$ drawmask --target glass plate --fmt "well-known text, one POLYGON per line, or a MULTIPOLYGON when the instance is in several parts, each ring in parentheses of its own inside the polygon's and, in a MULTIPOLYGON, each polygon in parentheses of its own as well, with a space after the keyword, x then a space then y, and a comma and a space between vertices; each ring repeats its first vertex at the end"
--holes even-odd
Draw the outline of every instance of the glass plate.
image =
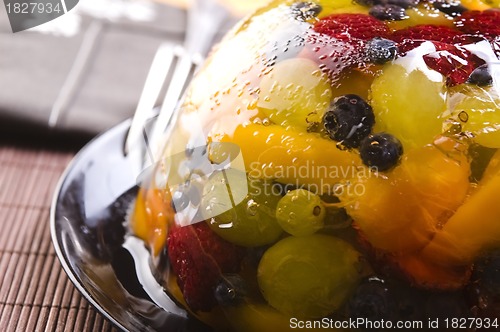
POLYGON ((124 224, 137 191, 136 180, 141 168, 138 158, 123 156, 123 144, 131 121, 126 121, 94 139, 77 154, 64 173, 55 192, 51 210, 51 218, 50 222, 52 239, 55 249, 63 268, 76 287, 93 306, 118 327, 126 331, 210 331, 210 329, 191 316, 165 293, 154 277, 149 266, 150 256, 140 240, 128 235, 124 224))

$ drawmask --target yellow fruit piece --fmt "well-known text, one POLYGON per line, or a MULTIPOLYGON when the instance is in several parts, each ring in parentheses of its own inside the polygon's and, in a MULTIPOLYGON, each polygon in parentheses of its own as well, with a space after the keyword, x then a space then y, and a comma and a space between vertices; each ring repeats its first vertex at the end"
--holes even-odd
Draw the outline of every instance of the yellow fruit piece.
POLYGON ((456 106, 454 112, 455 115, 461 123, 463 131, 470 132, 474 135, 474 141, 481 145, 491 148, 500 148, 500 99, 497 92, 493 89, 488 89, 469 86, 464 91, 465 96, 456 106))
POLYGON ((131 227, 133 234, 146 242, 152 251, 153 256, 157 256, 163 248, 166 242, 168 226, 173 220, 174 211, 170 206, 170 200, 162 191, 155 189, 141 189, 137 197, 131 221, 131 227))
POLYGON ((363 71, 355 69, 347 71, 341 75, 340 79, 335 82, 332 82, 332 98, 333 98, 348 94, 355 94, 361 97, 365 100, 367 100, 369 96, 368 96, 371 86, 376 74, 376 70, 370 71, 363 71))
POLYGON ((469 266, 466 266, 462 268, 452 268, 434 264, 423 258, 418 253, 405 256, 391 256, 391 264, 395 264, 397 271, 410 281, 412 285, 415 285, 419 287, 438 290, 455 290, 460 289, 468 283, 471 270, 469 266))
MULTIPOLYGON (((498 0, 480 0, 487 6, 493 8, 500 8, 500 1, 498 0)), ((487 8, 482 9, 485 10, 489 8, 487 8)))
POLYGON ((285 127, 289 125, 306 130, 311 123, 320 121, 330 102, 331 98, 330 82, 326 74, 321 72, 317 64, 311 60, 303 58, 295 58, 282 61, 276 64, 271 71, 264 76, 260 83, 259 99, 257 103, 258 108, 274 123, 285 127))
POLYGON ((469 165, 465 157, 460 160, 453 159, 434 146, 428 146, 410 151, 404 155, 400 165, 389 173, 383 174, 371 173, 370 178, 359 177, 346 187, 340 198, 346 209, 363 235, 375 248, 400 254, 412 252, 426 245, 440 226, 455 210, 463 202, 469 187, 469 165))
POLYGON ((470 10, 478 10, 483 11, 481 10, 486 10, 492 7, 497 8, 500 6, 500 2, 497 0, 460 0, 461 4, 470 10))
POLYGON ((316 193, 333 193, 340 180, 348 179, 356 175, 359 169, 364 169, 358 154, 351 151, 345 151, 338 149, 335 142, 312 133, 305 133, 275 125, 266 126, 257 124, 248 124, 250 125, 237 127, 233 134, 211 132, 209 136, 210 141, 231 142, 237 144, 241 150, 246 169, 250 176, 256 178, 275 179, 282 183, 304 185, 309 190, 316 193))
POLYGON ((227 318, 233 327, 234 331, 243 332, 251 332, 260 331, 258 332, 295 331, 298 329, 304 328, 308 331, 344 331, 344 329, 329 328, 324 326, 320 326, 316 325, 316 328, 305 324, 312 324, 312 322, 301 321, 296 318, 287 317, 268 305, 249 301, 241 305, 224 307, 223 309, 227 318))
MULTIPOLYGON (((358 4, 351 0, 338 0, 334 1, 328 0, 315 0, 311 1, 321 6, 322 10, 318 16, 319 20, 320 19, 335 13, 368 13, 369 8, 358 4)), ((287 6, 298 2, 295 0, 286 1, 287 6)))
POLYGON ((266 304, 250 303, 246 303, 238 306, 229 306, 223 309, 227 318, 232 325, 235 331, 248 332, 260 331, 264 332, 285 331, 291 331, 289 324, 289 319, 284 315, 266 304))
MULTIPOLYGON (((393 135, 401 141, 406 151, 416 147, 420 147, 433 142, 434 138, 442 132, 443 120, 442 116, 446 109, 446 87, 441 75, 435 72, 424 72, 425 68, 419 67, 419 64, 412 63, 409 71, 397 63, 386 65, 380 76, 375 79, 372 85, 371 96, 372 105, 376 121, 374 131, 384 131, 393 135), (437 78, 429 76, 438 74, 437 78)), ((421 61, 418 59, 401 59, 401 61, 421 61)))
POLYGON ((396 30, 402 29, 407 27, 419 25, 438 25, 445 26, 454 27, 453 22, 453 18, 436 9, 429 3, 423 3, 418 6, 414 8, 406 9, 406 14, 408 18, 403 20, 395 21, 389 21, 388 25, 391 29, 396 30))
POLYGON ((456 212, 446 223, 442 229, 435 236, 428 246, 423 250, 422 254, 429 260, 445 266, 460 266, 470 264, 483 251, 496 246, 500 245, 500 204, 498 204, 498 197, 500 197, 500 173, 497 173, 493 176, 488 176, 488 180, 481 183, 481 185, 472 195, 456 212))

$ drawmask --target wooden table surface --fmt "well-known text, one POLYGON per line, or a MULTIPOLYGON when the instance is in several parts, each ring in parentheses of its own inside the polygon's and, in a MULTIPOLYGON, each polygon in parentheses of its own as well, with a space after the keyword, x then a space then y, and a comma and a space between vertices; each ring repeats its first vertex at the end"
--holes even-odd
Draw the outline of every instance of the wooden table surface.
POLYGON ((78 292, 62 269, 51 242, 49 226, 49 217, 50 205, 55 187, 61 174, 78 148, 55 148, 58 144, 46 144, 39 141, 35 143, 25 142, 21 144, 12 141, 0 140, 0 331, 117 331, 110 322, 97 312, 78 292))

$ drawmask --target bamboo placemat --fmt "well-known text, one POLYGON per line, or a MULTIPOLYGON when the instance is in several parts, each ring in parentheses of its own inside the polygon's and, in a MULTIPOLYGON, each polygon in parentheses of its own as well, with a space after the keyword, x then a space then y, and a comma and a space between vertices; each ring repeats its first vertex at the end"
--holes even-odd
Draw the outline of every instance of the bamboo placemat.
POLYGON ((74 154, 74 150, 66 151, 58 151, 37 147, 20 147, 0 142, 0 331, 118 331, 114 326, 101 315, 82 297, 69 280, 60 265, 51 242, 49 226, 49 213, 52 196, 59 177, 74 154))

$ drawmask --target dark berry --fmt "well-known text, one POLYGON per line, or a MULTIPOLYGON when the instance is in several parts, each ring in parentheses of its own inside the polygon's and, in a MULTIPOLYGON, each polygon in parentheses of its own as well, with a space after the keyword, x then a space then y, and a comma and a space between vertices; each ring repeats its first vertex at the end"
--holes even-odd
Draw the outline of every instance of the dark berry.
POLYGON ((387 62, 395 59, 398 52, 398 49, 395 42, 384 38, 376 37, 367 42, 365 46, 365 50, 368 61, 377 64, 383 64, 387 62))
POLYGON ((430 294, 426 301, 425 308, 426 317, 430 319, 439 319, 440 324, 439 327, 443 328, 447 327, 444 324, 445 319, 458 318, 468 318, 471 314, 465 300, 465 296, 460 292, 441 292, 430 294))
POLYGON ((474 273, 474 279, 476 279, 482 289, 492 295, 500 296, 500 250, 495 250, 482 259, 476 263, 474 273))
POLYGON ((361 158, 364 164, 370 167, 374 167, 379 171, 385 171, 390 169, 398 163, 403 153, 403 148, 401 143, 398 139, 391 135, 386 133, 380 133, 376 134, 370 135, 363 140, 359 148, 361 158))
POLYGON ((425 298, 423 295, 421 290, 407 286, 408 285, 398 284, 397 287, 394 287, 395 299, 395 309, 394 309, 397 320, 404 321, 413 321, 422 320, 424 317, 424 312, 423 308, 425 304, 425 298))
POLYGON ((392 320, 394 312, 394 300, 386 282, 378 278, 370 278, 359 285, 350 299, 347 306, 349 317, 354 319, 361 318, 371 321, 392 320))
POLYGON ((294 3, 291 7, 293 15, 295 18, 301 21, 306 21, 311 19, 315 17, 322 11, 322 7, 319 5, 313 2, 296 2, 298 3, 294 3))
POLYGON ((374 17, 380 20, 394 21, 406 19, 406 13, 404 8, 397 5, 387 4, 375 5, 369 10, 369 14, 374 17))
POLYGON ((349 94, 334 99, 323 118, 323 124, 331 139, 340 142, 348 148, 353 148, 358 147, 363 138, 369 135, 375 122, 375 118, 371 106, 357 95, 349 94))
POLYGON ((479 86, 485 86, 490 85, 494 82, 491 75, 487 64, 483 64, 474 70, 469 77, 467 81, 469 83, 475 84, 479 86))
POLYGON ((215 288, 214 293, 215 298, 219 304, 224 306, 237 304, 243 300, 247 293, 247 287, 245 282, 243 278, 236 274, 225 274, 215 288))
POLYGON ((374 5, 379 3, 381 1, 377 0, 354 0, 354 2, 360 5, 364 6, 368 6, 370 7, 374 5))
POLYGON ((461 2, 451 2, 440 0, 433 2, 433 7, 438 10, 444 13, 453 17, 458 16, 464 12, 468 9, 459 3, 461 2))

